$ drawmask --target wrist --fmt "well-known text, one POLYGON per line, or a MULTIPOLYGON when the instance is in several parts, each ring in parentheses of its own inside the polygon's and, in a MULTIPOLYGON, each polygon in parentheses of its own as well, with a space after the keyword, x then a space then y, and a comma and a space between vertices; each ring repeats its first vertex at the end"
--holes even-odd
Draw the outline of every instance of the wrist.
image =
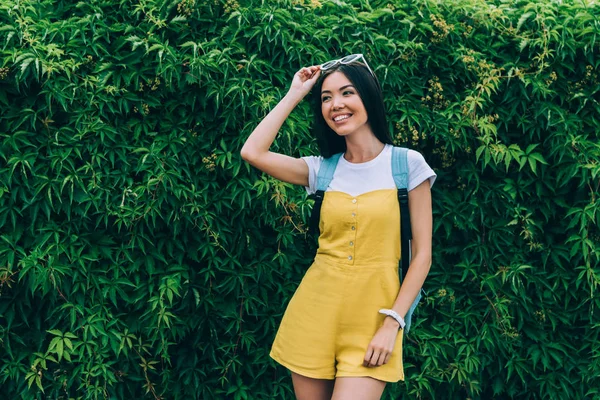
POLYGON ((399 330, 400 328, 400 323, 390 316, 386 316, 383 324, 385 327, 389 327, 394 329, 395 330, 399 330))
POLYGON ((388 317, 392 318, 393 320, 397 322, 398 326, 398 329, 403 329, 405 325, 404 319, 394 310, 392 309, 380 309, 378 312, 387 316, 384 320, 388 317))
POLYGON ((290 102, 295 106, 299 104, 303 99, 305 96, 301 94, 296 93, 291 91, 288 91, 284 98, 288 100, 290 102))

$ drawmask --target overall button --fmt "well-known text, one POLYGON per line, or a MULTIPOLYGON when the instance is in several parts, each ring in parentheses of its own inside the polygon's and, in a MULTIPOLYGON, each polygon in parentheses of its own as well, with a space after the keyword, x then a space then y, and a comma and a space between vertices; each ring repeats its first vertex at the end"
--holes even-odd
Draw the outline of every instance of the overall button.
POLYGON ((352 203, 356 203, 357 201, 357 199, 353 199, 352 202, 352 203))
POLYGON ((355 226, 352 226, 351 229, 354 230, 355 230, 355 226))
POLYGON ((352 242, 354 241, 350 241, 349 244, 351 246, 353 246, 354 243, 352 242))
POLYGON ((356 215, 357 214, 353 212, 352 215, 352 217, 355 217, 356 215))
POLYGON ((348 256, 348 260, 352 260, 352 256, 348 256))

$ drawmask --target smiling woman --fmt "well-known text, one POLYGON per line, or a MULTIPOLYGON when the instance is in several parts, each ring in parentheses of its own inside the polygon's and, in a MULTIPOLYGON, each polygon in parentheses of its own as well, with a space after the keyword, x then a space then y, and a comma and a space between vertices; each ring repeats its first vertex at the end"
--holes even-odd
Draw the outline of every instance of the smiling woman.
POLYGON ((337 68, 328 70, 323 73, 323 78, 317 81, 312 92, 313 110, 315 117, 315 124, 314 129, 321 153, 325 157, 329 157, 334 154, 346 151, 346 140, 343 136, 344 129, 338 131, 337 126, 342 126, 332 122, 332 117, 343 112, 363 111, 365 120, 370 117, 368 123, 364 128, 370 129, 375 137, 382 143, 392 144, 387 122, 381 89, 379 83, 373 74, 366 73, 365 69, 370 70, 365 64, 356 62, 348 64, 340 64, 337 68))
POLYGON ((295 74, 289 92, 252 133, 242 148, 242 157, 254 166, 278 179, 305 186, 308 193, 315 193, 323 176, 318 173, 332 168, 330 181, 324 186, 319 217, 319 245, 316 256, 287 307, 269 355, 291 371, 297 399, 380 399, 387 382, 403 381, 402 348, 404 320, 428 273, 431 262, 432 213, 430 188, 437 177, 420 153, 407 150, 409 205, 413 236, 411 268, 400 286, 397 267, 400 259, 400 216, 396 185, 391 166, 393 147, 387 126, 381 86, 361 55, 354 55, 318 66, 303 68, 295 74), (280 127, 293 109, 311 90, 314 107, 314 128, 321 155, 297 158, 268 151, 280 127))
POLYGON ((332 130, 337 131, 338 135, 343 136, 358 129, 370 129, 366 126, 367 120, 367 116, 365 108, 357 91, 344 74, 336 71, 327 81, 327 85, 321 89, 321 108, 322 114, 327 124, 332 130), (339 87, 339 89, 334 88, 339 87))

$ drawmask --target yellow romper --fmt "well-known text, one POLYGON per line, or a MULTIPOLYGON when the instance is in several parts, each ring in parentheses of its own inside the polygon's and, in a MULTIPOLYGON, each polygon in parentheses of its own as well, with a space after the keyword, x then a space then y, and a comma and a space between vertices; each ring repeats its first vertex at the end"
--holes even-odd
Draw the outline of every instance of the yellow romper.
POLYGON ((363 367, 363 361, 369 344, 378 329, 382 326, 385 316, 378 313, 380 308, 392 308, 399 291, 398 263, 400 258, 400 215, 396 189, 381 189, 354 196, 338 191, 325 191, 321 212, 319 246, 314 261, 306 273, 287 307, 270 352, 272 358, 290 370, 304 376, 323 379, 333 379, 337 377, 366 376, 389 382, 404 380, 402 357, 402 329, 398 333, 394 349, 388 363, 377 367, 363 367))

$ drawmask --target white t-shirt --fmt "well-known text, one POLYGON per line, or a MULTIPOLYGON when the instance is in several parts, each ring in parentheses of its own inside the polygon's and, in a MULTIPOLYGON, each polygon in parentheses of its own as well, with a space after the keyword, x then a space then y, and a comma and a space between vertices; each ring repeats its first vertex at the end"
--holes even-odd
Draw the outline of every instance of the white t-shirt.
MULTIPOLYGON (((332 180, 326 191, 339 191, 354 196, 380 189, 396 189, 391 167, 392 145, 386 144, 382 152, 375 158, 369 161, 361 163, 351 163, 342 156, 339 160, 332 180)), ((408 191, 412 190, 426 179, 430 179, 430 186, 433 186, 437 176, 419 152, 409 149, 407 153, 408 170, 408 191)), ((315 193, 318 173, 323 157, 319 156, 307 156, 302 158, 307 163, 309 170, 309 186, 305 187, 309 194, 315 193)))

